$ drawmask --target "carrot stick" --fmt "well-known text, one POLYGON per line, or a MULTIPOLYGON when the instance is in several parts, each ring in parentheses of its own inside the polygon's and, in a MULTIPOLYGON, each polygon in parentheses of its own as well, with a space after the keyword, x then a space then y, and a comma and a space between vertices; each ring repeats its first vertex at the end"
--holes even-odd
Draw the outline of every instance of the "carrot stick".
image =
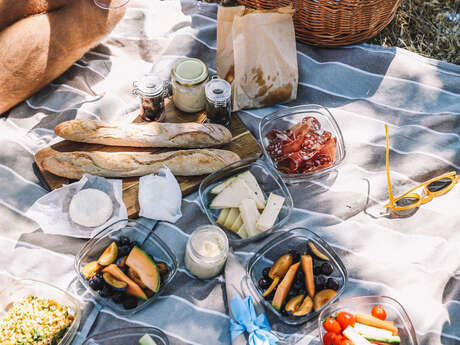
POLYGON ((385 329, 392 332, 393 335, 396 336, 398 335, 398 329, 394 324, 393 322, 379 319, 367 314, 361 313, 360 314, 359 312, 355 314, 356 319, 356 323, 357 322, 373 327, 385 329))
POLYGON ((313 261, 311 256, 309 255, 303 255, 301 256, 302 268, 303 269, 305 276, 305 283, 308 293, 311 298, 313 298, 315 294, 315 286, 314 282, 313 265, 313 261))
POLYGON ((292 265, 291 265, 288 271, 281 282, 276 290, 275 295, 272 302, 272 306, 276 309, 279 310, 284 302, 290 289, 295 277, 295 275, 300 264, 300 262, 297 263, 292 265))

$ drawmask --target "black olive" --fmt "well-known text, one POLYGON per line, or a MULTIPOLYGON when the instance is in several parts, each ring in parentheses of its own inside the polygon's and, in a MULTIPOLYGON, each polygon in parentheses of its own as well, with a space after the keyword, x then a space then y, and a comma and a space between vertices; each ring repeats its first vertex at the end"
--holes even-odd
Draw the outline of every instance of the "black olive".
POLYGON ((305 285, 303 281, 295 281, 293 285, 293 287, 296 291, 297 290, 301 289, 305 287, 305 285))
POLYGON ((96 275, 97 276, 92 277, 88 282, 89 285, 93 290, 98 291, 102 289, 103 289, 104 285, 105 285, 104 280, 100 277, 96 275))
POLYGON ((122 245, 119 249, 118 254, 120 257, 127 256, 131 250, 130 246, 128 245, 122 245))
POLYGON ((127 296, 122 302, 123 307, 126 309, 132 309, 136 307, 138 302, 136 297, 131 296, 127 296))
POLYGON ((128 246, 132 243, 131 242, 129 238, 125 236, 121 236, 119 239, 119 242, 121 246, 125 245, 129 245, 128 246))
POLYGON ((336 290, 336 292, 339 288, 339 284, 336 280, 332 278, 328 278, 326 285, 327 288, 329 289, 336 290))
POLYGON ((114 292, 111 287, 107 286, 109 285, 104 285, 104 287, 99 292, 100 296, 106 298, 112 296, 114 292))
POLYGON ((305 277, 305 275, 303 271, 299 270, 296 274, 296 280, 299 281, 304 281, 305 277))
POLYGON ((333 268, 331 264, 327 262, 326 262, 321 265, 321 273, 325 275, 329 275, 332 274, 333 270, 333 268))
POLYGON ((301 289, 297 291, 296 295, 306 295, 307 293, 305 289, 301 289))
POLYGON ((325 276, 323 275, 319 275, 315 277, 315 286, 318 291, 323 290, 325 288, 327 280, 325 276))
POLYGON ((274 297, 275 293, 275 291, 272 291, 270 294, 264 297, 267 301, 272 301, 274 297))
POLYGON ((313 270, 313 272, 315 276, 320 275, 322 271, 321 270, 321 266, 315 266, 313 270))
POLYGON ((267 267, 263 269, 262 274, 264 278, 269 278, 269 275, 270 267, 267 267))
POLYGON ((121 303, 123 301, 124 297, 124 293, 122 292, 116 291, 118 292, 115 292, 112 296, 112 300, 116 303, 121 303))
POLYGON ((258 281, 258 285, 260 289, 264 290, 267 289, 270 285, 270 283, 267 279, 263 278, 262 278, 258 281))
POLYGON ((294 263, 299 261, 300 259, 300 254, 295 250, 290 250, 289 253, 292 256, 293 260, 294 263))

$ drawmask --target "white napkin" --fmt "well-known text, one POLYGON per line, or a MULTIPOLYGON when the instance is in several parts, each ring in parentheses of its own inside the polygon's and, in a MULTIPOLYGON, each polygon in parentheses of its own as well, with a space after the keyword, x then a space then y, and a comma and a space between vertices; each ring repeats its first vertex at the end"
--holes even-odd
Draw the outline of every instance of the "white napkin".
POLYGON ((175 222, 182 216, 181 209, 182 194, 177 180, 168 168, 162 168, 158 175, 152 174, 144 176, 139 179, 139 192, 138 196, 139 200, 140 208, 139 216, 162 221, 175 222))
POLYGON ((127 218, 127 211, 122 199, 122 181, 109 179, 85 174, 79 181, 62 187, 51 192, 36 201, 26 213, 26 216, 37 222, 45 233, 55 234, 81 238, 90 238, 109 225, 119 220, 127 218), (113 213, 111 218, 104 224, 98 227, 86 227, 73 223, 69 215, 69 207, 72 197, 81 190, 88 188, 93 188, 105 192, 111 199, 113 203, 113 213))

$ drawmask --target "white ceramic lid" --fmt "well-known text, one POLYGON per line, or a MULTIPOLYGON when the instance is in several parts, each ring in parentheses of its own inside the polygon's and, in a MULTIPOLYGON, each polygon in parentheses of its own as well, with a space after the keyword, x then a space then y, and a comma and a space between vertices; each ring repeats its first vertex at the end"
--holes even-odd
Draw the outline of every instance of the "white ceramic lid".
POLYGON ((226 81, 222 79, 218 78, 211 79, 206 85, 205 90, 206 98, 212 102, 227 102, 231 97, 231 84, 226 81))
POLYGON ((208 70, 207 66, 204 62, 199 59, 195 58, 184 58, 178 61, 177 61, 173 68, 172 72, 174 77, 179 84, 191 86, 203 82, 208 76, 208 70))

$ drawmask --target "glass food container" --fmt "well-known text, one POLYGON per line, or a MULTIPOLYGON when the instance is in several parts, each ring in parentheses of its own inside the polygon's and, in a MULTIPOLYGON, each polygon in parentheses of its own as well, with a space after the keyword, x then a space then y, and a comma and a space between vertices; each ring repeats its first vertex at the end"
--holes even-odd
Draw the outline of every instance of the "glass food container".
POLYGON ((81 309, 79 301, 67 292, 48 283, 29 279, 22 279, 18 280, 15 280, 4 289, 0 294, 0 320, 6 314, 10 306, 15 302, 29 296, 35 296, 41 298, 51 299, 70 308, 74 318, 74 320, 62 338, 56 345, 70 345, 74 338, 79 327, 81 319, 81 309))
POLYGON ((171 72, 172 94, 173 101, 176 107, 181 110, 188 113, 192 113, 200 111, 205 108, 205 85, 209 79, 208 76, 208 67, 204 62, 196 58, 183 58, 176 62, 173 67, 171 72))
POLYGON ((206 113, 207 117, 210 122, 220 124, 229 127, 230 123, 231 111, 231 85, 226 81, 217 77, 213 78, 205 85, 206 105, 206 113))
POLYGON ((216 276, 222 271, 228 256, 229 247, 227 238, 224 232, 219 227, 211 225, 207 225, 198 228, 194 231, 188 240, 185 255, 185 264, 189 272, 200 279, 208 279, 216 276))
POLYGON ((201 183, 199 189, 199 194, 201 206, 211 223, 218 226, 217 220, 220 210, 210 208, 210 204, 215 196, 211 191, 215 186, 229 178, 237 175, 246 171, 250 171, 256 179, 266 199, 272 191, 273 192, 285 198, 285 200, 275 223, 272 227, 256 235, 248 238, 241 238, 233 232, 223 227, 223 229, 227 235, 230 245, 236 247, 245 245, 249 243, 263 239, 278 229, 285 225, 289 218, 293 207, 293 201, 289 191, 280 176, 261 160, 253 159, 246 159, 231 164, 207 176, 201 183))
POLYGON ((153 327, 127 327, 129 328, 116 329, 89 337, 84 341, 82 345, 139 345, 139 339, 146 334, 150 336, 154 340, 157 345, 170 345, 167 337, 160 329, 153 327))
POLYGON ((176 257, 169 247, 156 235, 149 229, 142 225, 139 221, 131 220, 120 220, 107 227, 97 234, 85 244, 76 256, 74 266, 77 276, 82 284, 96 299, 101 304, 111 309, 120 314, 133 314, 141 310, 150 305, 172 280, 177 270, 178 265, 176 257), (127 310, 120 304, 113 302, 111 298, 103 298, 95 291, 90 287, 88 282, 81 273, 81 269, 88 263, 97 259, 112 242, 117 240, 122 236, 126 236, 132 241, 136 241, 139 248, 141 249, 153 258, 155 262, 164 262, 168 268, 168 272, 161 280, 160 290, 147 300, 143 301, 139 299, 138 304, 135 308, 127 310))
POLYGON ((371 311, 374 306, 379 305, 385 309, 387 315, 385 319, 394 321, 395 325, 399 330, 398 335, 401 339, 401 344, 406 345, 416 345, 418 344, 414 327, 407 313, 401 304, 394 299, 386 296, 359 296, 345 299, 329 305, 322 310, 318 318, 318 324, 321 343, 324 335, 326 332, 322 325, 322 320, 333 314, 341 311, 345 311, 350 313, 363 312, 361 313, 371 314, 371 311))
MULTIPOLYGON (((296 228, 285 232, 281 232, 280 235, 274 238, 251 257, 247 266, 247 273, 250 278, 250 287, 253 292, 265 305, 270 310, 282 321, 287 324, 294 325, 299 325, 305 323, 318 316, 321 310, 338 299, 344 292, 348 279, 347 271, 342 261, 330 246, 319 236, 313 232, 305 228, 296 228), (329 258, 329 262, 333 268, 333 272, 330 276, 338 282, 339 287, 335 296, 320 309, 317 311, 312 311, 304 316, 294 318, 287 315, 284 315, 277 310, 262 296, 262 292, 258 287, 258 281, 263 276, 262 272, 266 267, 270 267, 280 256, 287 253, 291 250, 295 250, 300 253, 312 252, 308 245, 309 240, 313 243, 318 250, 329 258)), ((320 260, 315 260, 316 256, 312 254, 314 263, 320 260)))
POLYGON ((165 109, 164 98, 168 96, 168 82, 163 81, 155 75, 145 75, 141 80, 133 83, 134 87, 133 93, 140 96, 141 104, 141 109, 140 114, 143 120, 148 122, 155 121, 162 122, 165 117, 165 109))
POLYGON ((264 117, 259 124, 259 140, 262 144, 263 152, 266 159, 272 167, 276 169, 285 181, 289 183, 295 183, 316 180, 323 178, 332 172, 337 170, 337 168, 345 159, 346 153, 344 141, 342 133, 335 119, 327 108, 319 105, 302 105, 287 108, 277 111, 264 117), (269 143, 266 137, 271 130, 286 130, 291 128, 302 121, 305 116, 312 116, 316 118, 321 125, 321 130, 328 130, 333 136, 337 138, 336 151, 336 158, 333 165, 325 169, 313 171, 305 173, 293 174, 288 174, 277 169, 276 164, 270 155, 267 151, 267 147, 269 143))

